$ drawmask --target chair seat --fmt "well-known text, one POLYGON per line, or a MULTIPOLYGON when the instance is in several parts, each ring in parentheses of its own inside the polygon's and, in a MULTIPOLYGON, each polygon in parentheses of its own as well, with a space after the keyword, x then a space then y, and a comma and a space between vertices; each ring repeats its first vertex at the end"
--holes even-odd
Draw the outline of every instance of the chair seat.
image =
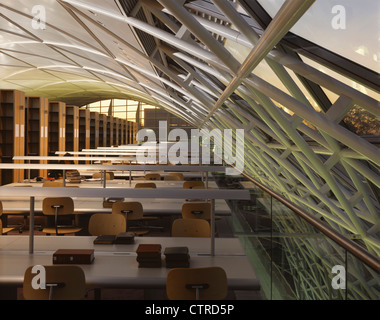
POLYGON ((2 234, 6 234, 11 231, 15 230, 17 228, 3 228, 2 230, 2 234))
MULTIPOLYGON (((58 230, 58 234, 62 234, 75 233, 79 232, 83 229, 82 228, 76 227, 59 227, 58 230)), ((56 229, 53 227, 47 227, 42 230, 42 232, 50 234, 56 234, 56 229)))

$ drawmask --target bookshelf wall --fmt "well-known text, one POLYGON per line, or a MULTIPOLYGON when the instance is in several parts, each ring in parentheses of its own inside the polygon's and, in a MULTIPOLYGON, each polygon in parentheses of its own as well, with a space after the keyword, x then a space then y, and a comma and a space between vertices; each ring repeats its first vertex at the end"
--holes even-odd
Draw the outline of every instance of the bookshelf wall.
POLYGON ((90 115, 90 110, 81 108, 79 110, 79 150, 86 149, 90 149, 90 132, 91 134, 90 125, 91 120, 90 115))
POLYGON ((66 104, 62 102, 49 102, 49 155, 54 156, 56 151, 65 151, 66 137, 65 139, 66 133, 66 104))
POLYGON ((104 136, 104 140, 105 144, 104 145, 105 147, 110 146, 111 146, 111 127, 110 118, 109 116, 105 116, 104 121, 104 128, 105 128, 103 132, 105 134, 104 136))
POLYGON ((106 134, 106 127, 107 129, 106 120, 106 115, 102 114, 100 114, 99 117, 99 147, 105 147, 106 145, 106 138, 105 140, 106 134))
MULTIPOLYGON (((55 155, 57 151, 79 151, 83 149, 93 149, 136 142, 137 125, 132 122, 85 109, 77 106, 70 106, 58 101, 50 101, 44 97, 25 97, 25 93, 17 90, 0 90, 0 163, 24 163, 24 160, 13 160, 13 156, 42 156, 55 155)), ((0 170, 0 185, 22 181, 27 175, 24 169, 15 170, 0 170)), ((38 176, 45 177, 49 176, 46 168, 39 170, 30 170, 30 177, 33 178, 38 176)), ((47 163, 47 160, 40 160, 41 164, 47 163)))
POLYGON ((90 147, 91 149, 95 149, 99 147, 99 113, 97 112, 90 112, 90 147))
POLYGON ((124 119, 120 119, 119 132, 119 144, 121 145, 126 144, 125 139, 125 128, 126 130, 125 125, 126 121, 124 119))
MULTIPOLYGON (((26 97, 26 134, 25 132, 26 139, 26 154, 33 156, 48 156, 48 141, 49 133, 48 135, 49 125, 49 102, 47 98, 41 97, 26 97)), ((40 170, 31 170, 30 174, 31 177, 40 176, 44 177, 47 176, 47 169, 42 169, 40 170)), ((40 163, 45 164, 48 162, 45 160, 41 160, 40 163)))
MULTIPOLYGON (((13 162, 12 159, 13 156, 21 156, 25 155, 25 96, 23 92, 14 90, 0 90, 0 162, 5 163, 13 162)), ((24 170, 18 169, 12 172, 9 170, 2 170, 0 176, 0 183, 3 184, 20 181, 24 178, 24 170)), ((22 163, 22 161, 18 161, 17 163, 22 163)))
POLYGON ((113 140, 112 145, 119 145, 119 122, 117 118, 113 118, 113 140))
POLYGON ((79 151, 79 107, 75 106, 66 106, 66 151, 79 151))

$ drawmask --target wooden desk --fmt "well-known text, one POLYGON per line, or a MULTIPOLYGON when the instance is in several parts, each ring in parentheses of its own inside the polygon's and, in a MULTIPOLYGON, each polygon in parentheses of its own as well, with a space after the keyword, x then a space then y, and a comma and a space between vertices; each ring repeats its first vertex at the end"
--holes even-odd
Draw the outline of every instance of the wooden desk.
MULTIPOLYGON (((145 215, 153 215, 157 216, 162 215, 181 215, 182 210, 182 206, 186 201, 186 199, 169 199, 153 198, 149 199, 143 198, 124 198, 124 201, 137 201, 142 203, 145 215)), ((75 213, 78 214, 103 213, 111 213, 113 208, 103 208, 103 198, 79 198, 73 197, 75 213)), ((28 213, 30 210, 30 205, 29 200, 25 197, 4 198, 0 197, 3 205, 4 215, 13 214, 19 214, 28 213)), ((221 199, 215 199, 215 215, 230 215, 231 211, 225 200, 221 199)), ((34 210, 36 214, 42 214, 42 199, 36 198, 35 203, 34 210)))
POLYGON ((80 265, 85 273, 88 288, 124 288, 147 289, 164 289, 166 285, 166 279, 169 269, 165 267, 164 256, 162 254, 162 268, 139 268, 136 259, 136 248, 141 243, 161 243, 163 253, 166 247, 177 246, 188 246, 190 253, 190 267, 220 266, 227 272, 228 284, 230 290, 259 290, 260 284, 239 240, 235 238, 217 238, 215 244, 215 256, 208 255, 209 239, 205 238, 137 237, 134 244, 126 245, 93 245, 94 237, 61 237, 35 236, 35 243, 36 250, 34 254, 28 254, 28 238, 24 236, 0 236, 0 269, 0 287, 22 287, 25 269, 33 265, 52 265, 52 255, 55 250, 64 248, 68 249, 72 248, 95 249, 95 259, 92 265, 80 265))
MULTIPOLYGON (((34 223, 35 205, 35 200, 53 196, 58 197, 80 197, 90 199, 94 199, 102 197, 121 197, 124 199, 128 196, 136 200, 140 198, 152 200, 156 198, 165 199, 171 203, 170 199, 180 200, 183 204, 183 199, 211 199, 212 205, 210 227, 211 225, 211 253, 214 253, 215 227, 215 200, 222 199, 249 199, 249 193, 241 190, 233 190, 193 189, 171 189, 171 191, 156 189, 132 189, 98 188, 38 188, 22 187, 18 188, 10 187, 0 187, 0 198, 13 199, 20 193, 24 197, 29 197, 30 219, 30 253, 33 252, 34 223)), ((86 201, 86 206, 88 209, 88 201, 86 201)))
MULTIPOLYGON (((135 188, 136 183, 149 183, 151 182, 156 184, 157 188, 183 188, 184 181, 163 181, 165 180, 151 181, 142 179, 140 180, 132 180, 132 181, 120 179, 116 179, 114 180, 107 180, 106 188, 135 188)), ((82 188, 98 188, 103 186, 103 181, 100 179, 89 179, 78 183, 74 183, 66 182, 66 186, 72 186, 82 188)), ((36 187, 42 187, 43 183, 33 181, 29 182, 25 181, 21 182, 11 183, 4 186, 9 187, 23 187, 27 186, 36 187)), ((208 184, 209 188, 217 189, 218 187, 215 181, 209 181, 208 184)))

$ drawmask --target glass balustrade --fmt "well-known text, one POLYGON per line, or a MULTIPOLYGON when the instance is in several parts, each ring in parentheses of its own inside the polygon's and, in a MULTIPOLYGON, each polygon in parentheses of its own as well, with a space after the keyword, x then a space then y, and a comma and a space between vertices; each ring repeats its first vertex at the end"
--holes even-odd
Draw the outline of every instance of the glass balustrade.
MULTIPOLYGON (((251 201, 230 201, 232 212, 229 222, 235 236, 240 239, 260 280, 264 299, 273 300, 380 300, 380 274, 326 235, 274 197, 248 180, 237 178, 234 183, 232 178, 219 175, 216 179, 222 187, 238 187, 249 189, 251 194, 251 201), (225 181, 222 185, 219 181, 225 181)), ((360 238, 351 236, 350 240, 360 245, 360 238)), ((316 217, 323 223, 328 223, 321 217, 316 217)))

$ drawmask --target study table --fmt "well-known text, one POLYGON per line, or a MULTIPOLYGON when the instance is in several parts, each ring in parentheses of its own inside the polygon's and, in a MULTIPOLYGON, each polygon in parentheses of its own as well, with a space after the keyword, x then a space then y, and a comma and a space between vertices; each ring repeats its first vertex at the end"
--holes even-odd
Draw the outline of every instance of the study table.
MULTIPOLYGON (((124 201, 137 201, 142 203, 145 215, 181 215, 182 206, 186 201, 186 199, 150 198, 135 198, 129 197, 126 191, 124 201)), ((72 197, 74 201, 75 214, 85 214, 97 212, 100 213, 110 213, 112 209, 103 207, 103 198, 97 197, 88 198, 72 197)), ((19 195, 11 198, 7 197, 0 197, 0 201, 3 203, 4 215, 11 214, 15 212, 29 212, 30 208, 29 202, 29 198, 19 195)), ((158 188, 164 188, 165 192, 170 193, 182 188, 183 181, 146 181, 147 182, 155 182, 158 188)), ((134 181, 130 187, 129 183, 114 180, 107 181, 107 189, 116 189, 122 191, 123 189, 130 190, 134 190, 134 185, 145 181, 134 181)), ((215 199, 215 214, 220 215, 230 215, 231 211, 228 205, 224 199, 215 199)), ((99 182, 94 181, 92 182, 84 182, 77 184, 73 184, 67 183, 67 187, 71 186, 75 186, 81 189, 96 189, 100 188, 99 182)), ((6 185, 5 187, 15 187, 15 195, 17 195, 18 187, 23 187, 30 186, 38 188, 43 188, 41 182, 33 183, 14 183, 6 185)), ((42 198, 35 198, 35 213, 42 213, 42 198)), ((210 185, 216 187, 215 182, 210 182, 210 185)))
MULTIPOLYGON (((211 253, 214 253, 215 227, 215 200, 219 199, 244 200, 249 199, 249 193, 241 190, 228 190, 222 189, 218 190, 208 189, 173 189, 169 192, 163 189, 142 189, 98 188, 44 188, 22 187, 18 188, 14 187, 3 187, 0 187, 0 199, 5 199, 23 197, 29 197, 30 221, 29 235, 30 243, 30 252, 33 252, 34 240, 34 228, 35 200, 47 197, 74 197, 90 199, 113 197, 122 197, 124 200, 127 196, 133 199, 150 199, 150 203, 154 199, 166 199, 169 201, 172 199, 180 200, 181 202, 185 199, 210 199, 212 208, 210 221, 211 231, 211 253)), ((88 210, 88 201, 86 201, 86 210, 88 210)))
POLYGON ((59 249, 95 249, 95 258, 92 264, 80 265, 84 271, 88 288, 161 289, 165 289, 167 275, 170 269, 166 268, 164 255, 162 253, 162 266, 158 268, 139 268, 137 260, 136 250, 139 244, 161 244, 163 253, 166 247, 181 246, 187 246, 189 250, 191 268, 197 267, 218 266, 223 268, 226 272, 228 280, 228 286, 230 290, 259 290, 260 283, 239 240, 235 238, 215 238, 215 254, 211 256, 208 250, 210 240, 206 238, 143 237, 135 237, 135 244, 119 245, 92 244, 95 237, 61 236, 35 236, 35 251, 33 255, 28 252, 28 236, 0 236, 0 289, 12 290, 10 288, 22 287, 25 270, 30 266, 39 265, 52 265, 52 254, 59 249))
MULTIPOLYGON (((183 188, 184 181, 176 181, 154 180, 146 180, 142 179, 129 181, 124 179, 116 179, 112 180, 107 180, 106 188, 135 188, 137 183, 155 183, 157 188, 183 188)), ((70 187, 89 188, 98 188, 103 186, 103 180, 99 178, 93 179, 92 178, 83 180, 79 183, 71 183, 66 179, 66 186, 70 187)), ((42 187, 43 182, 34 180, 28 181, 27 179, 21 182, 16 182, 4 185, 4 186, 15 187, 23 187, 27 186, 36 187, 42 187)), ((210 188, 217 189, 218 187, 215 181, 208 181, 208 187, 210 188)), ((63 181, 62 180, 57 181, 63 181)))
MULTIPOLYGON (((149 172, 159 172, 162 177, 169 174, 169 172, 181 172, 187 178, 200 178, 207 180, 210 172, 225 172, 226 167, 219 165, 174 165, 152 164, 98 164, 59 164, 51 163, 47 164, 35 163, 0 163, 0 169, 19 169, 28 170, 29 173, 31 169, 52 170, 61 170, 64 172, 67 170, 78 170, 82 176, 91 177, 96 172, 101 172, 112 171, 116 176, 131 180, 133 177, 142 176, 149 172)), ((51 161, 58 162, 73 159, 76 157, 64 157, 52 156, 48 157, 34 156, 16 156, 12 158, 15 161, 29 161, 36 160, 43 161, 49 159, 51 161)), ((92 161, 90 157, 78 157, 74 160, 91 162, 92 161)))

